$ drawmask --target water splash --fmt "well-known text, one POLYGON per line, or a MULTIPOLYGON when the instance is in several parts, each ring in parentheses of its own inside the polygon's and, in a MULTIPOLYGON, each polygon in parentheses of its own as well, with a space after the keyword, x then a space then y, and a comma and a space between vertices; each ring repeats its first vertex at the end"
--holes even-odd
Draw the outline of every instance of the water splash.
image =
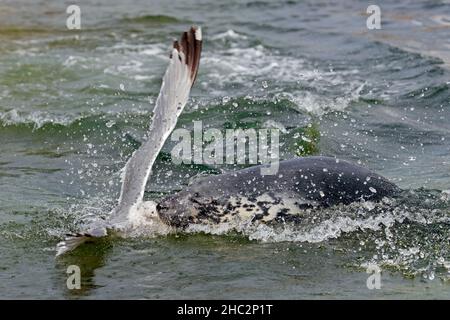
POLYGON ((374 264, 401 272, 405 277, 423 276, 430 280, 435 277, 450 281, 450 253, 448 249, 450 245, 450 204, 446 196, 447 192, 432 191, 420 189, 413 191, 405 191, 401 197, 395 199, 385 198, 380 203, 368 202, 355 203, 348 205, 340 205, 329 208, 307 209, 295 223, 271 223, 263 224, 259 222, 245 221, 236 219, 219 225, 212 224, 192 225, 187 228, 188 233, 203 233, 217 235, 222 235, 237 232, 250 239, 263 242, 287 242, 324 244, 332 246, 337 250, 351 252, 359 250, 365 258, 363 262, 354 262, 356 266, 363 267, 367 265, 374 264))

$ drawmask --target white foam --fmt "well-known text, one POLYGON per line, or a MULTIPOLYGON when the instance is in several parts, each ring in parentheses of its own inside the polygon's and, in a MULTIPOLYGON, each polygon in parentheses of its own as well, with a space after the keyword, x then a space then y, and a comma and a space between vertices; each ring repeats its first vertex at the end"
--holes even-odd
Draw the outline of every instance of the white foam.
POLYGON ((211 36, 211 40, 213 41, 215 40, 234 39, 247 39, 247 36, 240 34, 235 31, 231 29, 228 30, 224 32, 211 36))
POLYGON ((365 84, 363 81, 353 79, 349 82, 347 75, 359 73, 358 69, 343 71, 322 71, 312 68, 309 62, 297 57, 281 55, 273 50, 269 50, 260 44, 254 47, 234 47, 205 52, 202 61, 203 70, 202 77, 208 79, 202 83, 209 95, 221 96, 230 94, 229 87, 237 84, 258 95, 275 94, 276 97, 288 99, 294 103, 300 110, 321 115, 327 111, 344 110, 353 101, 358 99, 365 84), (263 80, 276 84, 268 89, 260 86, 258 82, 263 80), (289 93, 286 93, 285 87, 289 87, 289 93))
POLYGON ((297 224, 285 223, 262 223, 258 221, 252 222, 250 217, 239 218, 235 217, 229 222, 217 224, 207 223, 189 226, 187 232, 202 232, 210 234, 226 234, 232 231, 236 231, 252 240, 256 240, 264 242, 298 242, 319 243, 332 239, 336 239, 346 233, 368 230, 376 231, 385 230, 387 238, 391 237, 389 230, 397 223, 401 224, 407 219, 425 225, 432 223, 448 223, 450 219, 445 212, 432 211, 400 206, 390 199, 384 199, 382 203, 356 203, 346 206, 342 205, 324 209, 307 209, 297 224))
POLYGON ((4 126, 22 124, 33 124, 35 129, 39 128, 46 124, 54 124, 67 125, 71 123, 75 119, 72 119, 68 116, 51 114, 47 112, 36 111, 28 113, 19 111, 15 109, 12 109, 6 112, 0 112, 0 119, 4 126))

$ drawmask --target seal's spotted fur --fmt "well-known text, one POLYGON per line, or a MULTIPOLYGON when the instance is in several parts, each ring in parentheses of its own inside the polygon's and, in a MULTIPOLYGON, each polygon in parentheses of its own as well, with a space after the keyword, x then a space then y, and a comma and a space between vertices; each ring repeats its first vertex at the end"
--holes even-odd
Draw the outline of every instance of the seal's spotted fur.
POLYGON ((381 176, 374 173, 367 169, 348 162, 327 157, 305 157, 280 162, 279 171, 276 175, 262 176, 260 166, 220 175, 203 178, 177 194, 165 198, 157 206, 157 211, 162 220, 173 226, 184 228, 188 225, 207 222, 216 223, 227 222, 237 216, 243 220, 267 222, 272 221, 278 222, 293 221, 300 218, 306 209, 313 207, 326 207, 341 203, 346 204, 360 200, 379 200, 386 196, 392 196, 399 190, 396 186, 381 176))

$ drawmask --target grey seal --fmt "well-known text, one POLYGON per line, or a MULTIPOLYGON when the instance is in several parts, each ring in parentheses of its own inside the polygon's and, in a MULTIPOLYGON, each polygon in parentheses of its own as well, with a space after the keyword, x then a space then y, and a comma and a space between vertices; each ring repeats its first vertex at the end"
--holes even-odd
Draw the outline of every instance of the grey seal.
POLYGON ((108 219, 94 222, 83 231, 69 235, 57 245, 57 256, 69 251, 86 242, 114 233, 124 235, 131 230, 156 227, 166 231, 183 229, 192 224, 226 222, 236 217, 252 221, 257 220, 263 223, 270 221, 294 221, 306 207, 326 207, 341 203, 346 204, 361 200, 379 200, 386 196, 393 196, 399 190, 393 183, 363 167, 330 157, 308 157, 281 161, 276 175, 263 175, 260 166, 200 179, 180 192, 162 199, 159 203, 143 200, 145 188, 155 160, 168 137, 175 127, 178 119, 186 104, 198 71, 202 47, 202 34, 200 28, 194 27, 183 33, 181 39, 174 42, 169 63, 154 110, 146 141, 133 154, 125 166, 120 196, 116 207, 112 211, 108 219))

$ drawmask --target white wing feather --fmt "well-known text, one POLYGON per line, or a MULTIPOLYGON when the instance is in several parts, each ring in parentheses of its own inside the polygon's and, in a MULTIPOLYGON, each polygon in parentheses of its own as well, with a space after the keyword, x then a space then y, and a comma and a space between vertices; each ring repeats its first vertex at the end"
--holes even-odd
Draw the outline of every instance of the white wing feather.
MULTIPOLYGON (((131 208, 142 201, 147 181, 156 158, 168 137, 175 127, 178 119, 186 104, 189 97, 190 90, 193 84, 197 70, 198 64, 192 68, 193 52, 188 53, 192 56, 187 57, 185 53, 188 48, 177 48, 175 47, 172 52, 169 66, 163 78, 162 85, 154 110, 153 120, 148 133, 148 138, 138 150, 137 149, 126 164, 118 206, 115 210, 112 218, 125 217, 131 208), (192 61, 185 61, 189 58, 192 61)), ((201 33, 200 29, 191 29, 191 32, 195 32, 195 41, 201 41, 201 33)))

